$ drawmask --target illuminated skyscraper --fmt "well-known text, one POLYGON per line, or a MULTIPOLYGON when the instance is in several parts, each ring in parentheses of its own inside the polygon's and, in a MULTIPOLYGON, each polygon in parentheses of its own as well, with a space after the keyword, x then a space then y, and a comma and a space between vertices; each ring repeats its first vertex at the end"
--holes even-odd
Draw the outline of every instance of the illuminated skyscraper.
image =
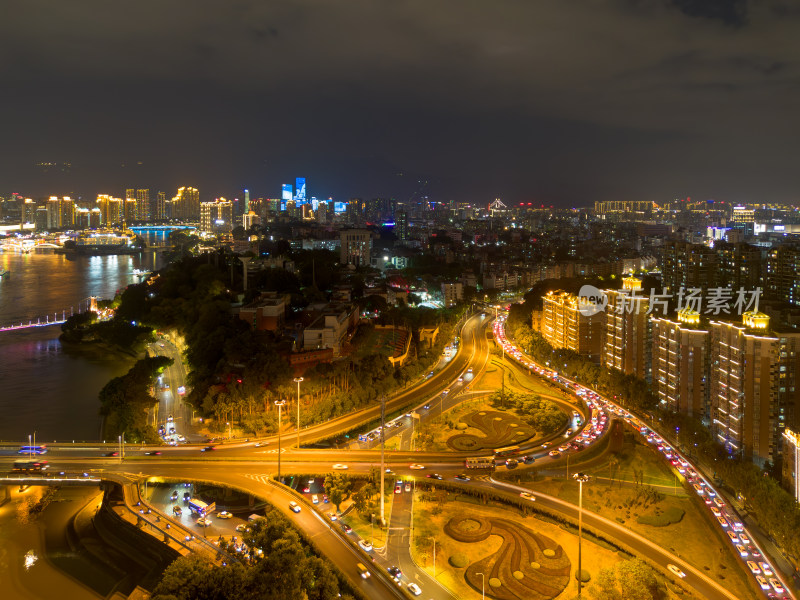
POLYGON ((153 216, 156 221, 161 221, 166 220, 167 216, 166 207, 166 197, 164 192, 160 191, 159 190, 153 212, 153 216))
POLYGON ((654 392, 662 404, 670 410, 702 419, 707 418, 709 413, 709 331, 700 327, 700 314, 690 308, 684 308, 678 313, 677 318, 655 317, 651 318, 652 336, 652 384, 654 392))
POLYGON ((230 232, 233 228, 233 203, 223 198, 219 198, 212 202, 204 202, 200 204, 200 230, 204 232, 215 233, 225 233, 230 232))
POLYGON ((176 196, 172 200, 172 213, 171 218, 182 221, 197 222, 200 217, 200 205, 199 192, 196 188, 190 187, 182 187, 178 189, 176 196))
POLYGON ((582 310, 585 299, 560 290, 548 292, 543 298, 542 334, 546 341, 555 348, 565 348, 580 354, 587 355, 595 360, 600 358, 603 348, 603 327, 607 316, 601 311, 591 315, 591 311, 582 310))
POLYGON ((47 224, 47 229, 52 230, 72 227, 75 222, 75 213, 76 207, 74 201, 69 197, 60 198, 53 196, 48 199, 46 204, 47 224))
POLYGON ((606 321, 603 360, 604 367, 616 369, 626 374, 632 374, 640 378, 650 380, 650 335, 648 310, 649 298, 641 295, 641 279, 631 276, 623 278, 623 290, 604 290, 609 302, 605 310, 606 321))
POLYGON ((137 221, 146 221, 150 219, 150 202, 149 189, 136 189, 136 207, 135 216, 137 221))
POLYGON ((295 197, 294 197, 297 207, 306 203, 306 179, 298 177, 295 184, 295 197))
POLYGON ((280 210, 285 212, 287 203, 288 202, 293 200, 292 188, 292 184, 282 184, 282 190, 281 203, 280 210))
POLYGON ((744 313, 741 325, 722 321, 711 321, 711 374, 710 413, 712 433, 733 453, 761 465, 768 461, 776 462, 781 442, 781 436, 787 425, 792 426, 797 422, 798 383, 797 378, 800 371, 800 333, 783 333, 770 330, 770 318, 763 313, 753 311, 744 313))

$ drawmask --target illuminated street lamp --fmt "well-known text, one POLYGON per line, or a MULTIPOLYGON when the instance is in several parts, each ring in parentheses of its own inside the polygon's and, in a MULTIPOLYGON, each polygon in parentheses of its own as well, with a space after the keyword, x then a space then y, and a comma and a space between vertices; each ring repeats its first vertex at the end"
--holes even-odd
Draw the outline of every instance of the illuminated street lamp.
POLYGON ((573 475, 573 477, 579 484, 579 534, 578 557, 578 568, 577 572, 578 588, 578 595, 580 598, 582 585, 581 564, 581 551, 582 529, 582 484, 589 481, 590 477, 583 473, 580 472, 573 475))
POLYGON ((231 427, 231 423, 229 422, 227 422, 226 425, 228 426, 229 436, 229 440, 232 439, 231 427))
POLYGON ((293 380, 297 385, 297 448, 300 449, 300 383, 304 381, 304 377, 298 377, 293 380))
POLYGON ((287 403, 284 399, 279 401, 275 401, 274 403, 278 408, 279 413, 278 420, 278 482, 281 483, 281 411, 282 407, 287 403))

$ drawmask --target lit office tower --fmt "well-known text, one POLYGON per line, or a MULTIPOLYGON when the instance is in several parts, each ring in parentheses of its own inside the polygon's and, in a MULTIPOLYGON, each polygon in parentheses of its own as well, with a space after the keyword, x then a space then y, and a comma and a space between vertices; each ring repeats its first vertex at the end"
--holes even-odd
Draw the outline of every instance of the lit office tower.
POLYGON ((604 349, 602 363, 608 368, 616 369, 626 374, 632 374, 640 378, 650 380, 650 337, 648 309, 650 299, 641 295, 641 280, 632 276, 623 278, 623 290, 604 290, 609 300, 604 314, 606 318, 604 349))
POLYGON ((565 348, 580 354, 587 355, 594 360, 600 359, 603 348, 603 328, 607 316, 601 311, 591 315, 591 311, 581 310, 588 301, 581 297, 576 296, 560 290, 547 292, 543 299, 542 326, 541 333, 547 342, 555 348, 565 348))
POLYGON ((744 312, 742 325, 718 321, 711 321, 711 388, 710 393, 711 427, 719 442, 723 444, 733 453, 761 465, 778 460, 782 434, 787 425, 796 427, 798 391, 797 375, 800 370, 800 333, 783 333, 770 331, 769 317, 762 312, 744 312))
POLYGON ((775 299, 795 305, 800 305, 800 278, 798 274, 800 270, 800 245, 792 244, 784 244, 768 249, 766 264, 766 286, 768 294, 775 299))
POLYGON ((357 266, 370 266, 370 259, 372 243, 370 231, 361 229, 345 229, 340 232, 340 263, 344 265, 351 264, 357 266))
POLYGON ((292 184, 282 184, 282 190, 280 211, 285 211, 287 206, 287 202, 293 201, 292 184))
POLYGON ((159 191, 154 205, 152 209, 152 213, 154 220, 159 221, 166 220, 167 216, 166 207, 166 197, 165 192, 159 191))
POLYGON ((203 232, 216 233, 225 233, 230 232, 233 228, 233 203, 223 198, 219 198, 212 202, 204 202, 200 204, 200 229, 203 232))
POLYGON ((172 200, 172 213, 171 218, 181 221, 195 222, 199 220, 200 214, 200 207, 199 192, 196 188, 190 187, 182 187, 178 189, 176 196, 172 200))
POLYGON ((299 206, 305 204, 307 200, 306 189, 306 179, 298 177, 295 183, 295 195, 294 197, 296 205, 299 206))
POLYGON ((408 227, 409 225, 408 214, 406 210, 398 210, 396 217, 396 232, 397 238, 400 242, 404 242, 409 239, 408 234, 408 227))
POLYGON ((652 388, 660 402, 670 410, 702 419, 709 416, 708 398, 709 388, 709 331, 700 328, 700 314, 690 308, 684 308, 678 313, 676 318, 656 317, 651 318, 652 338, 652 388))
POLYGON ((243 214, 247 214, 250 210, 250 194, 248 189, 244 189, 244 199, 243 214))
POLYGON ((150 198, 149 189, 136 189, 136 220, 141 221, 146 221, 150 219, 150 198))

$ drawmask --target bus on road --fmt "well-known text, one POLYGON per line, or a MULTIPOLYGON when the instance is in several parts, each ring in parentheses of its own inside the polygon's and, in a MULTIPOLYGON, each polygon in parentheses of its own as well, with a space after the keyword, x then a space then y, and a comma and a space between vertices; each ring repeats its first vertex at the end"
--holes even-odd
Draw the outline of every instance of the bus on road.
POLYGON ((493 469, 495 466, 494 456, 484 456, 482 457, 470 457, 465 460, 465 468, 484 469, 493 469))
POLYGON ((205 516, 206 512, 208 508, 208 504, 198 499, 190 498, 188 502, 188 506, 190 510, 196 513, 201 516, 205 516))
POLYGON ((15 461, 12 468, 12 472, 25 472, 23 473, 41 472, 47 468, 47 461, 15 461))
POLYGON ((18 452, 20 454, 27 454, 36 455, 45 454, 47 451, 47 446, 43 444, 44 445, 25 445, 21 446, 18 452))
POLYGON ((510 446, 496 449, 494 450, 495 454, 495 458, 506 457, 515 453, 519 451, 519 446, 515 445, 514 446, 510 446))

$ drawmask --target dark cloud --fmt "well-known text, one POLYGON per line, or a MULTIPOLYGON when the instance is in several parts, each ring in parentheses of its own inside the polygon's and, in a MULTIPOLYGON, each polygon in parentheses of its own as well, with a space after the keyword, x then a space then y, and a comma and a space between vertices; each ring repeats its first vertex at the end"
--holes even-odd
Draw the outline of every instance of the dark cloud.
POLYGON ((3 82, 4 148, 0 163, 0 195, 12 186, 36 193, 62 193, 38 180, 28 167, 37 160, 71 160, 76 166, 71 183, 88 194, 138 185, 170 188, 193 181, 209 194, 223 194, 247 184, 257 195, 274 195, 280 183, 305 174, 313 194, 344 196, 406 193, 394 173, 406 171, 430 180, 430 192, 441 197, 480 201, 497 196, 576 204, 609 197, 660 198, 687 194, 741 200, 794 199, 798 178, 788 156, 797 155, 800 49, 796 42, 800 15, 784 0, 758 3, 674 0, 496 1, 488 4, 458 0, 388 2, 308 0, 288 2, 187 0, 123 2, 33 0, 13 5, 0 25, 0 76, 3 82), (114 164, 144 162, 135 177, 114 164))
POLYGON ((747 22, 748 6, 747 0, 671 0, 671 4, 678 8, 681 12, 691 17, 695 17, 714 20, 719 20, 728 25, 735 26, 742 26, 747 22))

